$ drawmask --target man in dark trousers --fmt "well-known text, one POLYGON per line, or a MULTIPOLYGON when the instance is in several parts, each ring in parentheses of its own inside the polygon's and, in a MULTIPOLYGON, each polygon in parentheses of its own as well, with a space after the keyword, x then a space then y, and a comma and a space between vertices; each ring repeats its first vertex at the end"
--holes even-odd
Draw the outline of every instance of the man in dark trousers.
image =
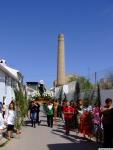
POLYGON ((34 127, 36 127, 37 113, 37 106, 35 102, 36 101, 32 101, 32 103, 30 109, 30 115, 32 127, 36 128, 34 127))
POLYGON ((37 109, 37 113, 36 124, 37 122, 39 126, 41 122, 39 119, 40 108, 40 104, 37 102, 36 103, 37 109))

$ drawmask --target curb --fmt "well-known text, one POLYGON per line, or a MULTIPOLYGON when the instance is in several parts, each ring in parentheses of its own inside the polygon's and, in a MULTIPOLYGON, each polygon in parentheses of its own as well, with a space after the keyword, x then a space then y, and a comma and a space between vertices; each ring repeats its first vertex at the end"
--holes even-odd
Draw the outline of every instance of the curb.
POLYGON ((0 141, 0 147, 1 147, 5 146, 8 142, 8 140, 4 138, 3 137, 0 141))

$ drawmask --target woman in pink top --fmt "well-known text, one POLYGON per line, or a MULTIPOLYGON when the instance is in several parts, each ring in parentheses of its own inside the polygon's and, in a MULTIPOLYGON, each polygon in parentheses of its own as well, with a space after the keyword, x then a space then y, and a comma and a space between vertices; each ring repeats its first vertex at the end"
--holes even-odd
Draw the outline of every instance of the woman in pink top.
POLYGON ((96 137, 96 141, 99 142, 100 141, 101 142, 103 138, 103 134, 101 126, 102 121, 101 120, 101 112, 99 107, 97 106, 96 105, 93 109, 93 113, 92 111, 93 115, 93 122, 94 136, 96 137))
POLYGON ((97 106, 96 105, 93 109, 93 118, 94 116, 93 120, 93 124, 96 125, 101 125, 101 112, 99 107, 97 106))

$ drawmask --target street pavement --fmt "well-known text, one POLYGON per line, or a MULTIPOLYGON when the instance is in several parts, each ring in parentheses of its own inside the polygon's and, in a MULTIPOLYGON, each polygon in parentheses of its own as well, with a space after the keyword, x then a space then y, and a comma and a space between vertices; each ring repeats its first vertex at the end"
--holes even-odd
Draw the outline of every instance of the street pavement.
POLYGON ((75 133, 76 132, 71 132, 69 136, 65 135, 65 132, 62 127, 62 123, 61 121, 59 122, 52 128, 47 127, 46 118, 46 117, 42 112, 40 118, 42 121, 41 120, 41 125, 36 127, 37 128, 32 128, 30 124, 27 124, 24 128, 23 126, 22 134, 18 136, 10 141, 4 147, 0 148, 0 150, 97 150, 100 146, 94 142, 89 141, 83 138, 77 137, 75 133))

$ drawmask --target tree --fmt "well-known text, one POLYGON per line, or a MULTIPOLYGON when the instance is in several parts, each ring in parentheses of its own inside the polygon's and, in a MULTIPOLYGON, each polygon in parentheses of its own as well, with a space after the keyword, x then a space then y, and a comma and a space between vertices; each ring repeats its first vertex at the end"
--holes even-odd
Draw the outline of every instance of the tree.
POLYGON ((78 77, 76 75, 72 75, 67 77, 68 82, 76 81, 78 77))
POLYGON ((94 102, 96 98, 95 91, 95 89, 92 89, 90 92, 89 105, 94 105, 94 102))
POLYGON ((81 89, 82 90, 88 90, 93 89, 93 84, 89 81, 90 80, 84 77, 74 75, 70 75, 72 76, 67 77, 68 82, 76 81, 79 82, 81 89))
POLYGON ((63 95, 63 87, 61 87, 59 91, 60 92, 59 97, 59 103, 61 104, 62 99, 63 95))
POLYGON ((19 84, 19 90, 15 90, 15 95, 16 109, 17 113, 16 128, 19 129, 20 129, 22 124, 23 124, 24 118, 26 117, 28 110, 28 104, 27 97, 23 92, 22 87, 19 83, 18 86, 19 84))
POLYGON ((98 82, 97 87, 97 97, 95 105, 96 104, 100 109, 101 103, 101 99, 100 90, 100 86, 98 82))
POLYGON ((87 107, 90 103, 90 91, 85 91, 83 101, 84 106, 87 107))
POLYGON ((64 91, 64 99, 62 100, 66 101, 67 99, 66 93, 64 91))
POLYGON ((84 90, 89 90, 93 89, 93 85, 89 80, 89 79, 84 78, 86 77, 79 77, 78 80, 81 86, 81 89, 84 90))
POLYGON ((76 82, 75 84, 75 88, 74 97, 76 102, 78 103, 80 98, 80 87, 79 82, 76 82))

